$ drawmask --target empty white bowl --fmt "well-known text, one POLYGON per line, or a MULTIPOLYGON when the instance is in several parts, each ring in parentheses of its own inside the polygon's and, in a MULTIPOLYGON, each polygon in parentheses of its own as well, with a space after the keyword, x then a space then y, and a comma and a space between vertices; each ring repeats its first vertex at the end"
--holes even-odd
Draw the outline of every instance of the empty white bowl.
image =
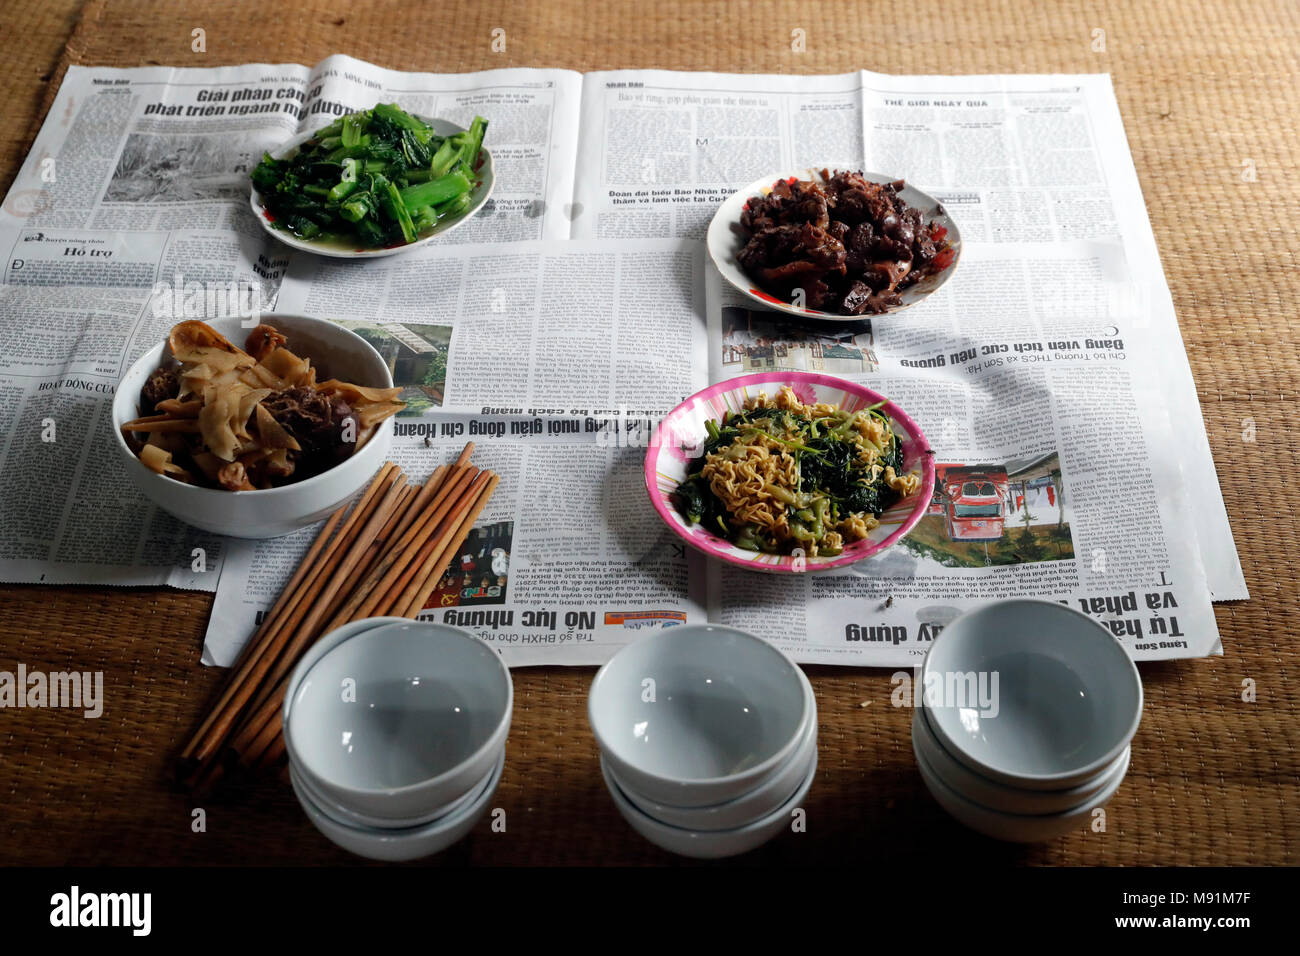
POLYGON ((489 772, 504 746, 511 719, 513 692, 509 671, 493 650, 466 631, 436 623, 401 619, 355 633, 331 632, 310 649, 291 674, 282 715, 286 745, 292 765, 331 801, 372 818, 393 821, 416 819, 460 798, 489 772))
POLYGON ((919 707, 914 713, 912 723, 912 740, 914 752, 924 757, 934 773, 955 792, 974 803, 993 809, 1015 814, 1042 815, 1059 813, 1073 809, 1091 800, 1113 783, 1116 775, 1122 776, 1128 765, 1130 749, 1126 747, 1119 757, 1090 780, 1071 788, 1058 790, 1030 790, 1008 786, 975 773, 946 751, 930 729, 922 711, 919 707))
POLYGON ((729 801, 751 791, 791 757, 812 721, 816 704, 805 676, 789 658, 764 640, 730 627, 686 624, 649 635, 622 649, 599 670, 590 688, 588 704, 589 720, 603 755, 619 778, 648 799, 676 807, 702 807, 729 801))
POLYGON ((1003 812, 979 805, 960 795, 940 779, 922 753, 916 753, 917 763, 926 786, 939 804, 960 822, 978 832, 996 839, 1013 842, 1036 842, 1051 839, 1090 824, 1094 809, 1102 806, 1111 798, 1122 782, 1128 766, 1128 757, 1126 752, 1119 772, 1108 785, 1088 801, 1070 810, 1055 814, 1037 815, 1022 815, 1003 812))
MULTIPOLYGON (((165 339, 138 358, 119 383, 112 403, 113 441, 125 471, 137 489, 159 507, 188 524, 215 533, 245 538, 268 538, 288 534, 315 523, 338 508, 368 483, 389 455, 394 425, 392 417, 382 423, 364 446, 342 462, 315 476, 276 488, 247 491, 235 491, 191 485, 156 473, 143 464, 128 446, 119 426, 139 417, 140 388, 170 353, 165 339)), ((274 314, 263 319, 288 337, 286 347, 296 355, 310 359, 321 381, 334 378, 364 386, 388 389, 393 383, 388 366, 374 348, 357 334, 329 321, 302 316, 274 314)), ((253 326, 243 327, 240 317, 209 319, 206 323, 241 348, 253 326)))
POLYGON ((462 839, 473 827, 488 808, 502 776, 505 757, 503 748, 499 753, 494 767, 474 791, 473 799, 456 811, 423 826, 404 829, 382 829, 348 826, 332 818, 313 802, 302 788, 302 780, 296 768, 290 765, 290 778, 297 798, 315 827, 333 843, 353 853, 370 859, 397 862, 417 859, 437 853, 462 839))
POLYGON ((816 777, 816 753, 814 749, 813 763, 793 795, 770 814, 743 827, 713 831, 690 830, 668 825, 644 813, 631 802, 610 774, 610 769, 602 757, 602 769, 608 789, 621 816, 642 836, 661 848, 680 855, 704 859, 713 859, 734 856, 754 849, 769 841, 792 824, 794 810, 800 807, 816 777))
POLYGON ((799 786, 816 760, 817 725, 815 716, 794 754, 776 771, 752 790, 732 800, 710 806, 686 808, 663 804, 642 795, 624 781, 610 768, 606 767, 606 772, 618 785, 623 795, 645 814, 671 826, 700 831, 726 830, 744 826, 767 816, 785 803, 799 786))
POLYGON ((474 785, 458 798, 447 804, 435 807, 417 816, 405 819, 389 819, 356 812, 319 789, 291 763, 290 767, 296 775, 297 785, 318 810, 344 826, 381 829, 407 829, 424 826, 456 812, 461 809, 477 796, 482 783, 486 782, 486 777, 474 785))
POLYGON ((1140 677, 1127 652, 1110 631, 1083 614, 1058 603, 1031 599, 995 601, 957 617, 935 640, 924 660, 925 714, 938 740, 952 756, 979 774, 1018 788, 1053 790, 1083 784, 1116 760, 1129 744, 1140 722, 1143 699, 1140 677), (965 689, 974 686, 961 678, 983 675, 988 691, 995 691, 992 707, 985 707, 965 689), (933 690, 947 686, 960 693, 935 695, 943 699, 932 699, 933 690))

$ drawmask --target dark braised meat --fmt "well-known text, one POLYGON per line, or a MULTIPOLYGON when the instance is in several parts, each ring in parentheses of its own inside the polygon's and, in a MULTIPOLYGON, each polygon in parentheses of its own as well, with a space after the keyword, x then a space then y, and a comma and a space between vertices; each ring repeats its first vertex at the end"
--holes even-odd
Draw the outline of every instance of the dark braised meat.
POLYGON ((832 175, 823 169, 821 181, 784 180, 777 182, 767 196, 753 197, 746 203, 740 222, 749 239, 737 257, 743 269, 768 293, 789 302, 802 290, 804 306, 817 310, 849 315, 883 312, 901 303, 900 292, 926 276, 942 271, 956 258, 943 226, 923 220, 920 210, 908 205, 899 194, 905 184, 901 181, 881 185, 865 179, 861 173, 840 171, 832 175))
POLYGON ((262 401, 263 406, 277 422, 295 438, 305 451, 313 451, 337 442, 338 426, 335 421, 330 397, 313 389, 301 387, 291 387, 272 394, 262 401))
POLYGON ((359 431, 353 410, 342 398, 329 396, 311 388, 293 387, 275 393, 264 399, 261 404, 282 427, 294 437, 302 448, 301 456, 309 465, 326 465, 351 455, 352 447, 344 441, 344 423, 352 419, 352 435, 354 442, 359 431))
POLYGON ((178 397, 180 388, 179 367, 162 367, 151 374, 142 388, 140 398, 140 413, 145 416, 155 414, 157 403, 178 397))

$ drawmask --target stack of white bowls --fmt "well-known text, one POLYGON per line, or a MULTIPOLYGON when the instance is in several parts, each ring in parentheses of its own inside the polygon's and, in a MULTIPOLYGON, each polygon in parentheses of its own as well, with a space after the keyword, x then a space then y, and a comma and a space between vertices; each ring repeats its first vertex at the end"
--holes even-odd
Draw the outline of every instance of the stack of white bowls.
POLYGON ((661 848, 689 857, 714 858, 736 855, 758 847, 791 825, 815 778, 817 759, 817 713, 813 691, 803 672, 775 647, 750 634, 723 626, 691 625, 673 627, 641 639, 618 652, 596 675, 589 694, 589 719, 600 750, 603 776, 619 812, 636 831, 661 848))
POLYGON ((511 675, 497 654, 470 633, 444 625, 397 618, 373 618, 348 624, 324 636, 309 650, 291 675, 282 715, 293 790, 313 824, 332 842, 360 856, 387 861, 411 860, 438 852, 466 835, 487 809, 502 775, 513 700, 511 675))
POLYGON ((1090 825, 1095 809, 1104 805, 1119 788, 1130 762, 1130 743, 1139 725, 1143 702, 1142 682, 1130 657, 1109 630, 1078 611, 1045 600, 1017 599, 992 603, 960 616, 944 629, 928 652, 922 669, 923 703, 913 714, 912 743, 923 780, 935 799, 957 820, 990 837, 1019 842, 1046 840, 1090 825))

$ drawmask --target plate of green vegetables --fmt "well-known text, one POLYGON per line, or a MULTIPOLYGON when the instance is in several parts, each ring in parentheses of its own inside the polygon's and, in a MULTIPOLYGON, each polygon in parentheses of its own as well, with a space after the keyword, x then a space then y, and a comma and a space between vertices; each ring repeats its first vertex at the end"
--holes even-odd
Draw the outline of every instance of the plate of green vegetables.
POLYGON ((482 144, 489 121, 477 115, 467 129, 449 121, 415 116, 392 104, 378 104, 371 109, 346 114, 323 128, 296 136, 273 154, 267 152, 252 173, 251 209, 268 232, 291 247, 337 258, 365 258, 391 255, 422 244, 461 225, 480 210, 489 199, 494 183, 492 156, 482 144))

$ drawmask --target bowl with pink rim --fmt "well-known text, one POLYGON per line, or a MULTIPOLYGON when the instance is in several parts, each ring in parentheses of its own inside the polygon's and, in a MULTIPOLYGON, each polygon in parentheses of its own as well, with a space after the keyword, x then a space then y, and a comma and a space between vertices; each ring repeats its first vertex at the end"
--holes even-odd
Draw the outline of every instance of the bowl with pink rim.
POLYGON ((860 384, 820 373, 793 371, 774 371, 741 376, 705 388, 680 404, 662 420, 647 452, 644 470, 647 490, 653 507, 672 532, 705 555, 732 565, 770 573, 792 573, 829 570, 850 565, 877 554, 894 545, 916 526, 927 510, 935 483, 934 455, 918 424, 890 399, 860 384), (705 527, 687 520, 674 501, 677 486, 686 478, 702 451, 708 434, 706 423, 743 410, 745 401, 765 392, 771 398, 788 385, 803 404, 826 403, 850 412, 880 406, 902 443, 904 473, 917 473, 922 481, 915 493, 895 502, 878 517, 879 524, 865 539, 846 543, 840 554, 806 557, 747 550, 705 527))

